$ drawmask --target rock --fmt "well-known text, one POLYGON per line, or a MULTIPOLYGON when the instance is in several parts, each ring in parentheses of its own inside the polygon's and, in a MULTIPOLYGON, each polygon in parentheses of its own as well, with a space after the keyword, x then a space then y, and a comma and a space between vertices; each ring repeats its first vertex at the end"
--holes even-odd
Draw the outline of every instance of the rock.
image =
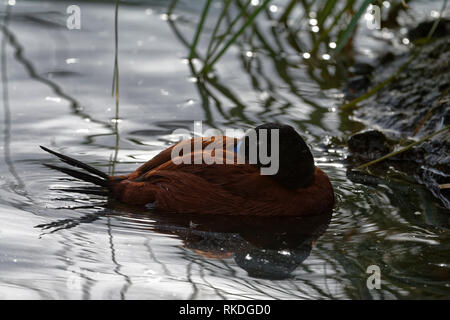
MULTIPOLYGON (((418 24, 415 28, 411 29, 408 33, 408 38, 412 41, 418 40, 418 39, 427 37, 435 21, 431 20, 432 21, 425 21, 418 24)), ((440 21, 433 34, 433 37, 436 38, 444 37, 450 34, 450 20, 445 18, 440 21)))
POLYGON ((356 134, 350 137, 348 141, 348 147, 353 156, 357 156, 359 159, 368 161, 373 160, 391 152, 392 148, 389 144, 387 139, 385 135, 379 131, 375 130, 368 130, 356 134))
POLYGON ((352 100, 365 93, 371 82, 369 77, 366 75, 355 75, 350 78, 345 89, 344 90, 344 96, 346 100, 352 100))
MULTIPOLYGON (((362 103, 354 113, 354 118, 368 126, 380 128, 391 139, 402 141, 421 138, 437 131, 450 124, 450 32, 440 38, 425 45, 418 54, 396 78, 373 96, 362 103), (415 131, 419 124, 423 124, 416 134, 415 131)), ((450 133, 447 131, 391 159, 389 163, 397 169, 412 175, 416 181, 425 185, 446 207, 450 209, 450 197, 448 189, 440 189, 439 184, 450 183, 450 133)), ((380 132, 371 130, 363 133, 359 133, 350 138, 348 142, 351 157, 370 160, 392 150, 386 137, 380 132)), ((397 68, 410 59, 408 54, 397 57, 389 64, 379 66, 372 78, 373 86, 381 82, 396 72, 397 68)))

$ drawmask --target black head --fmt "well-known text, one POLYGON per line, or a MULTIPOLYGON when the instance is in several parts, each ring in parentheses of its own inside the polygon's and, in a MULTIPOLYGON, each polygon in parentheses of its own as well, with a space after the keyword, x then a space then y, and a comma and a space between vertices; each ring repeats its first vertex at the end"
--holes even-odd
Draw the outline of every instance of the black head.
POLYGON ((249 131, 244 137, 245 141, 245 148, 241 148, 240 152, 245 152, 245 160, 260 167, 270 167, 271 163, 267 163, 267 159, 261 158, 260 148, 263 148, 263 154, 267 154, 270 159, 271 156, 271 150, 277 150, 272 148, 272 140, 276 141, 276 134, 274 128, 278 133, 278 171, 272 177, 279 183, 285 187, 291 189, 308 186, 312 181, 314 174, 314 160, 309 148, 302 138, 292 126, 272 123, 268 123, 263 125, 258 126, 254 129, 249 131), (249 150, 251 151, 252 142, 256 141, 257 157, 256 164, 249 155, 249 150), (256 133, 256 140, 250 137, 256 133))

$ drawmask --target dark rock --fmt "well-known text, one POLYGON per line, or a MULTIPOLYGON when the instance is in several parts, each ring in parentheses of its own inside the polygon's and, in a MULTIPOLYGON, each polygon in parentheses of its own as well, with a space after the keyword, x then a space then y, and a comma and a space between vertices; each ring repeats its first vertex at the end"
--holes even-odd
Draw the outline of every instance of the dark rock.
POLYGON ((345 89, 344 88, 345 99, 347 100, 351 100, 356 98, 365 93, 370 84, 370 78, 366 75, 357 75, 350 78, 345 89))
POLYGON ((385 135, 379 131, 375 130, 368 130, 356 134, 350 137, 348 141, 348 147, 353 156, 358 156, 358 158, 370 161, 371 160, 378 158, 392 151, 392 148, 389 144, 387 139, 385 135))
MULTIPOLYGON (((413 29, 409 30, 408 34, 408 38, 412 41, 427 37, 435 21, 434 20, 430 21, 425 21, 420 23, 413 29)), ((450 32, 450 19, 441 19, 438 25, 433 34, 433 38, 439 38, 447 36, 450 32)))
POLYGON ((373 67, 371 64, 363 62, 355 62, 349 69, 350 72, 355 75, 367 75, 372 73, 374 69, 374 65, 373 67))
POLYGON ((394 61, 396 57, 395 54, 390 51, 388 51, 378 59, 378 64, 381 65, 385 65, 389 64, 394 61))
POLYGON ((353 170, 349 168, 346 172, 346 175, 348 179, 355 183, 358 183, 374 187, 378 186, 382 181, 381 179, 375 176, 368 174, 365 172, 361 171, 353 170))

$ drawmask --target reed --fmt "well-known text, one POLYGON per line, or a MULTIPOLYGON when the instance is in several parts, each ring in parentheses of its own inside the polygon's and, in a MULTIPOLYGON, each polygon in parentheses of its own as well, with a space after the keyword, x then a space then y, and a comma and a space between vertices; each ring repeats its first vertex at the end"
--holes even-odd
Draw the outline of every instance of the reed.
POLYGON ((119 126, 118 128, 119 122, 119 75, 118 52, 118 22, 119 4, 120 0, 115 0, 115 23, 114 27, 115 43, 115 51, 114 66, 113 75, 112 94, 115 99, 115 112, 114 131, 115 139, 114 156, 110 160, 110 174, 114 176, 115 170, 115 165, 117 161, 119 149, 119 126))

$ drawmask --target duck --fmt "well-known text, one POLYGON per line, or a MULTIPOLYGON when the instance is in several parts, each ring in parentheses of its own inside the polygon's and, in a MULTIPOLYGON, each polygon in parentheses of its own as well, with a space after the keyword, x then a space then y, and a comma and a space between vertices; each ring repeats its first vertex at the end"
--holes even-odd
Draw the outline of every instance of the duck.
POLYGON ((310 216, 330 213, 334 206, 335 200, 333 187, 326 173, 316 166, 310 149, 298 132, 291 126, 286 124, 266 123, 248 131, 241 139, 225 136, 197 137, 179 142, 164 150, 129 174, 125 175, 111 176, 85 163, 42 146, 43 150, 54 155, 64 162, 84 171, 47 164, 51 169, 55 169, 76 178, 105 188, 111 197, 125 204, 137 206, 149 206, 161 212, 207 215, 224 215, 270 217, 281 216, 310 216), (265 153, 260 150, 266 149, 265 153))

